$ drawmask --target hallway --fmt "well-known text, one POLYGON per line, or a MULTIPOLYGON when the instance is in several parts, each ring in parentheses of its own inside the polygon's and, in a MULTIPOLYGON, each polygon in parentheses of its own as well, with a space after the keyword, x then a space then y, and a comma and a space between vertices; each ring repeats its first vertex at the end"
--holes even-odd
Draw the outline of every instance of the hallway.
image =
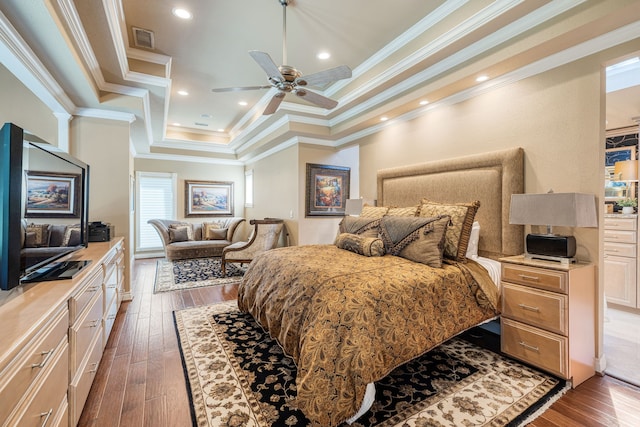
POLYGON ((606 374, 613 376, 636 385, 640 387, 640 371, 638 368, 640 365, 640 314, 618 308, 610 305, 606 310, 605 314, 604 329, 604 350, 606 357, 606 374))

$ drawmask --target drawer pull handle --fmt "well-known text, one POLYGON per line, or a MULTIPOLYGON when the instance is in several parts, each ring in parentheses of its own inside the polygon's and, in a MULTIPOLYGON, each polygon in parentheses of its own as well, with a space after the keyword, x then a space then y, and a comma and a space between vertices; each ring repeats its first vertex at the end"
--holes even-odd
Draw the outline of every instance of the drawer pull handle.
POLYGON ((100 319, 95 319, 97 320, 93 320, 89 326, 91 328, 97 327, 100 322, 100 319))
POLYGON ((534 312, 538 312, 540 311, 538 307, 529 306, 521 303, 517 305, 525 310, 534 311, 534 312))
POLYGON ((101 287, 97 286, 93 286, 89 288, 88 287, 88 292, 95 292, 101 287))
POLYGON ((45 427, 48 422, 49 419, 52 414, 53 410, 53 408, 50 408, 48 412, 44 412, 40 414, 41 419, 43 416, 44 418, 44 419, 41 425, 41 427, 45 427))
POLYGON ((525 342, 522 341, 518 343, 526 349, 532 350, 538 352, 539 352, 539 347, 532 346, 525 343, 525 342))
POLYGON ((93 373, 97 372, 97 367, 98 363, 93 363, 90 365, 94 368, 88 371, 88 373, 93 373))
POLYGON ((54 353, 54 349, 52 349, 48 351, 44 351, 40 353, 44 357, 41 363, 37 364, 35 364, 35 363, 31 365, 31 368, 43 368, 49 360, 53 354, 54 353))
POLYGON ((520 277, 525 280, 539 281, 539 277, 535 276, 531 276, 522 274, 519 274, 520 277))

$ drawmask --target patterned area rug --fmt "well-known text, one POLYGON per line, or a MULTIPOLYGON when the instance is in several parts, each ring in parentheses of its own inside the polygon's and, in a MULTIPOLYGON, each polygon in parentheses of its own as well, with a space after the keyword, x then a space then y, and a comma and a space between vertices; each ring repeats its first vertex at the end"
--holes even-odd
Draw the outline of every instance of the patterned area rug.
MULTIPOLYGON (((357 427, 372 426, 400 427, 421 426, 520 426, 529 421, 566 391, 566 383, 460 339, 455 338, 417 359, 398 368, 376 385, 376 400, 372 408, 352 425, 357 427)), ((281 347, 265 333, 250 315, 238 311, 236 301, 178 311, 174 313, 191 400, 194 426, 306 426, 309 422, 295 406, 296 388, 296 367, 292 359, 283 354, 281 347)))
POLYGON ((202 258, 198 259, 194 259, 171 261, 163 259, 157 261, 156 275, 154 287, 154 293, 210 286, 223 285, 239 283, 246 270, 246 266, 241 267, 236 264, 227 264, 226 271, 226 277, 222 277, 221 272, 221 263, 220 258, 202 258))

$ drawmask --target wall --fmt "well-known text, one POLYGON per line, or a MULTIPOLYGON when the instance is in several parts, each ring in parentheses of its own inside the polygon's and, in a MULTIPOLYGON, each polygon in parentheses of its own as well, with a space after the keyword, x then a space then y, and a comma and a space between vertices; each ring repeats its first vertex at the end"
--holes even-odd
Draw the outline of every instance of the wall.
POLYGON ((129 181, 131 157, 129 148, 130 132, 129 122, 124 122, 92 118, 76 117, 71 121, 70 136, 70 153, 90 165, 89 221, 101 221, 112 224, 115 229, 115 235, 125 237, 125 260, 129 260, 125 270, 125 292, 129 292, 131 288, 130 275, 132 264, 133 245, 130 239, 129 230, 134 225, 130 223, 129 206, 129 181))
MULTIPOLYGON (((137 158, 134 161, 134 171, 176 173, 177 175, 177 187, 176 191, 177 199, 177 219, 192 222, 200 222, 216 217, 185 217, 185 180, 216 181, 229 181, 234 183, 233 189, 234 203, 234 216, 241 217, 245 217, 244 204, 244 166, 225 165, 178 161, 171 161, 137 158)), ((236 233, 236 237, 245 237, 247 227, 244 225, 236 233)))

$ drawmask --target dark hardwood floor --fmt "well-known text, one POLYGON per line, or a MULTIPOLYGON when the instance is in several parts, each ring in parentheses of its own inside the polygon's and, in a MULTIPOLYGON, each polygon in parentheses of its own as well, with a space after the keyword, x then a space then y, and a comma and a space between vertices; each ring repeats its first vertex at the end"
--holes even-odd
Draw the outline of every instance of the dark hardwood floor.
MULTIPOLYGON (((153 294, 156 260, 136 261, 133 276, 133 301, 123 303, 120 310, 79 423, 80 426, 127 426, 172 427, 191 426, 190 410, 172 311, 237 298, 236 286, 199 288, 191 290, 153 294)), ((640 426, 640 389, 610 377, 596 376, 568 392, 530 425, 536 427, 559 426, 640 426)))

